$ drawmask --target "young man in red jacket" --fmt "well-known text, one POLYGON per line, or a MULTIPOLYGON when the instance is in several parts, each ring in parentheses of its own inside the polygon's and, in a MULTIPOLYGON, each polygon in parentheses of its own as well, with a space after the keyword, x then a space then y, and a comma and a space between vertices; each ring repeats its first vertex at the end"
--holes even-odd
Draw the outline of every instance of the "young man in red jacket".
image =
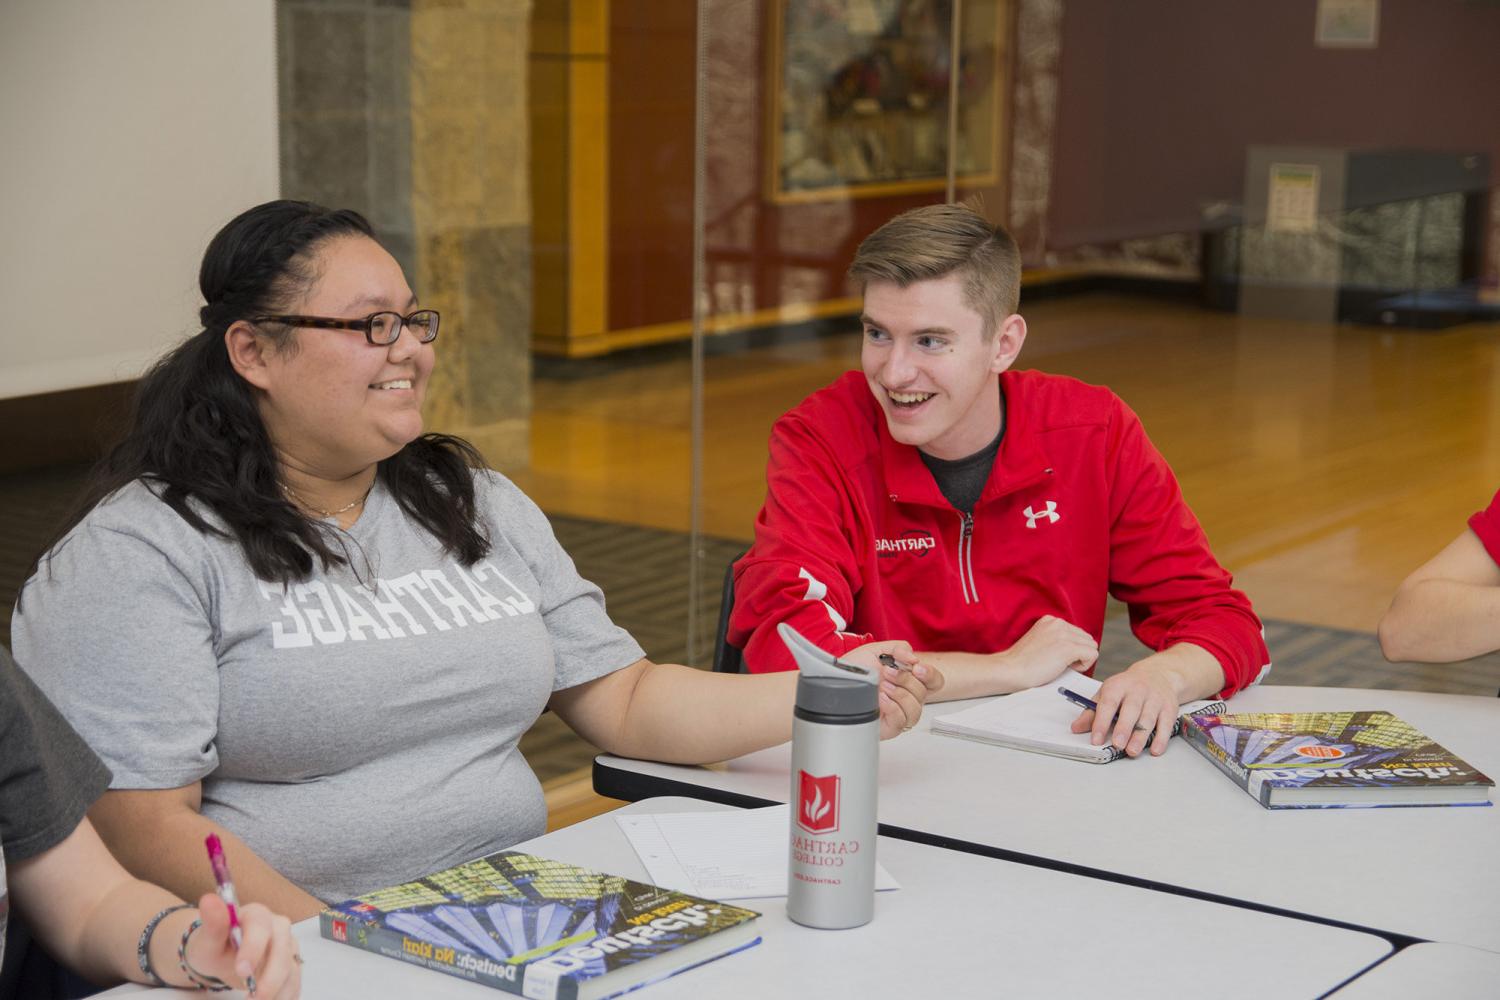
POLYGON ((1152 754, 1162 753, 1179 704, 1218 693, 1230 694, 1256 681, 1269 663, 1260 621, 1216 560, 1167 463, 1151 444, 1134 413, 1109 390, 1060 376, 1010 370, 1026 339, 1026 322, 1017 312, 1021 257, 1009 234, 962 205, 932 205, 895 217, 860 244, 849 275, 864 288, 862 372, 849 372, 779 419, 771 434, 767 500, 757 520, 755 545, 737 565, 729 641, 743 649, 751 672, 794 669, 774 627, 783 620, 834 654, 875 639, 905 639, 946 674, 945 699, 1004 693, 1049 682, 1070 666, 1089 671, 1097 657, 1108 593, 1128 604, 1134 633, 1154 652, 1103 683, 1098 712, 1081 714, 1073 729, 1139 755, 1153 727, 1152 754))

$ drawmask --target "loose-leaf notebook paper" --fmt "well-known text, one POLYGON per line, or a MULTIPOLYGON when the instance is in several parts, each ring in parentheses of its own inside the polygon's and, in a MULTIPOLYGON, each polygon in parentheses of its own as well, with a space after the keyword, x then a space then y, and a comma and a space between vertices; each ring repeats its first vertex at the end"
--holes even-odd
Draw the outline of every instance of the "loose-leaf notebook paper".
MULTIPOLYGON (((788 890, 788 806, 784 805, 755 809, 684 813, 626 814, 615 817, 654 883, 671 889, 698 894, 700 889, 714 899, 737 899, 785 896, 788 890)), ((876 890, 897 889, 901 887, 880 864, 876 865, 876 890)))
MULTIPOLYGON (((1056 690, 1060 685, 1091 699, 1096 698, 1101 681, 1068 669, 1059 679, 1039 687, 997 697, 968 709, 934 719, 931 725, 932 732, 1022 750, 1093 763, 1107 763, 1126 755, 1107 743, 1101 746, 1092 746, 1089 733, 1073 734, 1069 727, 1082 710, 1056 690)), ((1226 705, 1219 701, 1196 701, 1179 707, 1179 715, 1223 711, 1226 705)))

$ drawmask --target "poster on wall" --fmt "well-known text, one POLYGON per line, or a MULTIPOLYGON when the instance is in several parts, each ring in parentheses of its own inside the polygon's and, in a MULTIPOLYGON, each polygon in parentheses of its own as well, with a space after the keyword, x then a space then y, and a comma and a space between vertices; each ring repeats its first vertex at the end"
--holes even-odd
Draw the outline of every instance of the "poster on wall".
MULTIPOLYGON (((954 0, 769 0, 768 93, 768 199, 781 204, 944 189, 949 156, 949 106, 954 0)), ((993 186, 999 175, 1004 43, 1010 0, 965 0, 961 7, 955 161, 956 174, 963 186, 993 186)))
POLYGON ((1270 169, 1267 215, 1267 229, 1272 232, 1305 233, 1316 232, 1320 177, 1319 166, 1311 164, 1272 163, 1270 169))
POLYGON ((1317 7, 1315 38, 1316 46, 1326 48, 1374 48, 1378 44, 1379 0, 1319 0, 1317 7))

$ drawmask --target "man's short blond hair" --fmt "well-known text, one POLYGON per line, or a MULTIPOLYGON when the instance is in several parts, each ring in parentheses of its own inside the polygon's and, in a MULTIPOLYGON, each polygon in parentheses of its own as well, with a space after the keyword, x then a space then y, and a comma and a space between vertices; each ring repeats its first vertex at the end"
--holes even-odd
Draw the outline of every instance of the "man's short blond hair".
POLYGON ((860 244, 847 274, 862 290, 872 281, 892 282, 902 289, 916 282, 941 278, 951 274, 960 275, 965 303, 983 317, 985 337, 993 334, 1004 319, 1018 309, 1021 267, 1020 253, 1014 240, 1003 226, 992 224, 972 208, 956 204, 935 204, 906 211, 882 225, 860 244))

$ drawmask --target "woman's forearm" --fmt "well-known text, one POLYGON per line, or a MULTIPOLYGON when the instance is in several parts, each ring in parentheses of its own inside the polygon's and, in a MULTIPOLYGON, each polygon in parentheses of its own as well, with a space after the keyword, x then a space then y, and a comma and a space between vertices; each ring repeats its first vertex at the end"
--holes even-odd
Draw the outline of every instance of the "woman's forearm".
MULTIPOLYGON (((137 947, 141 934, 156 914, 182 901, 160 887, 130 877, 117 885, 99 900, 81 926, 71 964, 89 981, 103 984, 125 979, 141 982, 148 981, 137 960, 137 947)), ((171 985, 191 988, 193 984, 178 970, 176 950, 182 934, 196 917, 196 907, 171 913, 157 923, 148 943, 150 966, 159 978, 171 985)))
POLYGON ((624 756, 674 763, 706 763, 725 760, 787 741, 791 736, 797 672, 762 675, 715 674, 675 664, 650 664, 637 679, 614 752, 624 756))
MULTIPOLYGON (((549 704, 577 733, 613 754, 672 763, 707 763, 726 760, 787 741, 791 736, 798 672, 752 675, 712 673, 673 664, 656 664, 644 659, 585 683, 555 692, 549 704)), ((891 738, 911 728, 920 718, 923 702, 943 689, 944 677, 938 669, 915 659, 908 643, 888 641, 867 644, 839 657, 847 663, 875 673, 882 738, 891 738), (898 664, 882 664, 882 656, 894 657, 898 664)))
POLYGON ((258 975, 273 997, 286 985, 294 996, 300 976, 292 964, 294 947, 287 921, 254 903, 239 909, 245 931, 243 952, 229 944, 229 913, 216 897, 203 896, 191 907, 161 887, 133 878, 107 849, 90 822, 85 818, 65 839, 37 855, 17 862, 9 873, 12 899, 39 939, 55 957, 90 980, 103 985, 124 979, 153 983, 151 976, 172 986, 192 988, 195 983, 179 966, 179 949, 189 930, 188 961, 199 974, 231 981, 235 975, 258 975), (148 960, 140 961, 142 943, 148 960))
POLYGON ((171 790, 165 791, 110 791, 88 813, 111 851, 134 876, 157 884, 185 899, 196 899, 215 887, 204 844, 209 833, 217 833, 233 866, 238 894, 244 902, 257 902, 296 921, 319 913, 323 904, 269 865, 233 834, 194 810, 171 790))

